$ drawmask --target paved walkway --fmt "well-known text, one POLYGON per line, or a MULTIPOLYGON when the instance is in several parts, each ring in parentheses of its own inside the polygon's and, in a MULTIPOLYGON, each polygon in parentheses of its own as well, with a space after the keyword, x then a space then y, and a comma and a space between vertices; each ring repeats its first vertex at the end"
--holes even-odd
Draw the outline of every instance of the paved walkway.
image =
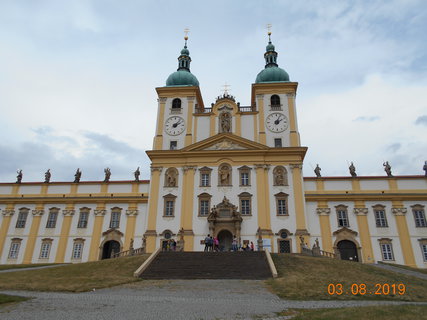
POLYGON ((68 264, 54 264, 56 265, 51 265, 35 267, 21 268, 16 268, 10 269, 0 270, 0 273, 4 273, 15 272, 24 271, 33 270, 49 268, 57 267, 66 265, 68 264))
POLYGON ((121 319, 131 320, 150 319, 160 320, 165 319, 202 319, 206 320, 217 319, 269 319, 287 319, 283 317, 277 318, 275 313, 288 308, 331 308, 336 307, 396 304, 403 304, 401 302, 367 301, 289 301, 280 299, 265 288, 262 281, 246 280, 178 280, 170 281, 144 281, 117 287, 76 294, 72 293, 65 293, 10 291, 0 292, 36 298, 22 303, 0 308, 0 320, 41 320, 94 319, 98 320, 121 319))
POLYGON ((407 275, 416 277, 422 279, 427 280, 427 274, 410 270, 393 266, 386 264, 379 263, 377 264, 372 264, 373 266, 388 270, 399 273, 407 275))

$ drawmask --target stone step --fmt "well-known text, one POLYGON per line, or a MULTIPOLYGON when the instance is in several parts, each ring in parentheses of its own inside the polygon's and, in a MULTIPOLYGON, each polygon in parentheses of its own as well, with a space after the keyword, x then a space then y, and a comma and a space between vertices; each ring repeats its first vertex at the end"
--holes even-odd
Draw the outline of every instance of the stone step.
POLYGON ((264 252, 161 252, 153 261, 147 269, 141 274, 141 278, 146 279, 266 279, 272 277, 271 272, 264 252))

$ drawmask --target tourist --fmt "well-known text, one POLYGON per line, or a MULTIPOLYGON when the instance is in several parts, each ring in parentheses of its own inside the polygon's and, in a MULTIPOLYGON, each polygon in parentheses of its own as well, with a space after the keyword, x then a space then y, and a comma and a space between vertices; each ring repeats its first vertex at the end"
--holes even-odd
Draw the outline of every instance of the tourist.
POLYGON ((242 248, 243 251, 247 251, 248 247, 246 242, 244 242, 242 248))
POLYGON ((212 236, 209 238, 209 251, 213 252, 214 240, 212 236))
POLYGON ((167 251, 168 242, 169 241, 166 240, 162 241, 162 251, 167 251))
POLYGON ((236 252, 237 250, 238 252, 238 244, 236 236, 233 237, 232 246, 232 251, 236 252))
POLYGON ((177 244, 174 238, 172 241, 172 250, 175 251, 176 251, 176 244, 177 244))
POLYGON ((215 237, 214 240, 214 251, 217 251, 215 252, 219 251, 219 242, 218 237, 215 237))
POLYGON ((254 251, 254 244, 251 240, 250 246, 250 250, 253 251, 254 251))
POLYGON ((204 250, 205 252, 209 250, 209 244, 210 238, 210 234, 208 234, 205 238, 204 242, 205 246, 204 250))

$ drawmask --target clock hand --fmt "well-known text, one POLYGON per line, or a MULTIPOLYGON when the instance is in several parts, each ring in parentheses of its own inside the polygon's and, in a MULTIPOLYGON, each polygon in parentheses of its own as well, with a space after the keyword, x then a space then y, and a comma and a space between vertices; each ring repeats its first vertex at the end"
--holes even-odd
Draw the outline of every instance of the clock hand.
POLYGON ((179 120, 179 121, 173 124, 173 128, 175 128, 180 124, 181 120, 179 120))
POLYGON ((274 123, 276 125, 278 125, 280 122, 281 120, 282 122, 283 118, 278 118, 280 119, 276 119, 274 123))

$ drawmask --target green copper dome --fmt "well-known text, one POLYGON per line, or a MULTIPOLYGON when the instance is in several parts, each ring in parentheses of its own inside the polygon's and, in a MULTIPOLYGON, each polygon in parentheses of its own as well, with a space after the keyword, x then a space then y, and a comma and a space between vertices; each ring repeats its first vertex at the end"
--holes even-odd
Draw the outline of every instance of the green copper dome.
POLYGON ((184 48, 182 49, 178 58, 178 70, 167 77, 166 84, 167 87, 176 86, 199 86, 199 82, 195 76, 190 72, 190 67, 191 59, 189 50, 187 48, 187 38, 186 36, 184 48))
POLYGON ((267 67, 259 73, 258 74, 256 78, 256 83, 271 82, 288 82, 290 81, 288 73, 284 70, 276 66, 271 66, 273 67, 267 67))
POLYGON ((199 86, 199 82, 195 76, 190 72, 186 70, 178 70, 170 75, 167 79, 166 82, 166 86, 199 86))
MULTIPOLYGON (((282 68, 278 67, 277 60, 278 53, 275 51, 275 47, 272 43, 270 38, 268 44, 266 47, 266 51, 264 55, 265 61, 266 62, 265 69, 259 72, 256 78, 255 83, 281 82, 288 82, 290 81, 288 73, 284 70, 282 68)), ((270 36, 271 33, 269 33, 269 38, 270 36)))

